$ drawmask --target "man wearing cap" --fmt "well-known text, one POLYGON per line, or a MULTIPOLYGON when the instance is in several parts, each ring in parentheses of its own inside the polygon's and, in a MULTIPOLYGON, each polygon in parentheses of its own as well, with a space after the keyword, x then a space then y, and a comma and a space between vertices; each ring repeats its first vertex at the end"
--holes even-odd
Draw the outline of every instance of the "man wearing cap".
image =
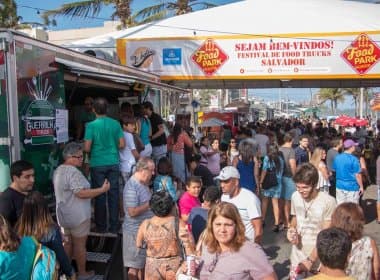
POLYGON ((340 204, 344 202, 348 202, 359 203, 359 197, 364 191, 363 187, 360 164, 359 159, 355 156, 351 154, 355 151, 355 149, 358 144, 351 139, 346 139, 343 143, 344 152, 336 156, 333 162, 333 168, 336 173, 336 196, 337 204, 340 204))
POLYGON ((223 194, 221 200, 227 202, 234 204, 238 209, 241 217, 245 226, 245 235, 249 240, 253 240, 257 243, 261 242, 263 231, 262 224, 261 209, 261 205, 259 200, 257 196, 251 191, 240 187, 239 182, 240 176, 239 172, 235 167, 231 166, 225 166, 220 172, 219 176, 216 177, 220 182, 221 189, 223 194))

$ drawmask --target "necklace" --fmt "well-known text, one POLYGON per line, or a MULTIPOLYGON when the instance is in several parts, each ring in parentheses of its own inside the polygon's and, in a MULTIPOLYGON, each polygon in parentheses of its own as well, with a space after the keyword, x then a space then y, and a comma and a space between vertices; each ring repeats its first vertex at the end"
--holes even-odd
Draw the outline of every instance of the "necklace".
POLYGON ((306 207, 306 204, 304 198, 303 201, 302 199, 304 208, 305 212, 304 217, 306 220, 308 216, 308 213, 310 209, 313 204, 314 200, 315 202, 315 197, 310 203, 308 207, 306 207))

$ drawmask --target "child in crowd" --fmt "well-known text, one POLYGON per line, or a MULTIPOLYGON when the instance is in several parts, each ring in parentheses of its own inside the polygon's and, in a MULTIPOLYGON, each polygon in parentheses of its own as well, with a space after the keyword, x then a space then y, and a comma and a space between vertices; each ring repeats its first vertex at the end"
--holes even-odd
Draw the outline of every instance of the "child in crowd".
POLYGON ((352 244, 349 236, 344 230, 334 227, 320 231, 317 237, 317 248, 318 256, 320 260, 321 264, 320 271, 317 275, 307 279, 314 280, 326 280, 333 279, 348 280, 352 280, 355 278, 348 277, 345 272, 346 267, 348 262, 349 253, 350 253, 352 244))
POLYGON ((121 120, 122 123, 123 133, 126 145, 125 148, 119 151, 120 159, 120 170, 123 181, 122 186, 124 186, 130 176, 132 171, 132 167, 136 164, 136 159, 137 161, 140 156, 136 148, 133 137, 133 133, 135 132, 136 124, 136 120, 132 117, 127 116, 123 116, 121 120))
POLYGON ((201 178, 202 183, 202 187, 199 198, 202 200, 204 191, 207 187, 214 185, 215 185, 214 178, 213 174, 210 172, 206 166, 200 164, 201 156, 196 154, 189 159, 189 169, 192 176, 196 176, 201 178))
POLYGON ((201 179, 198 177, 189 177, 186 183, 186 191, 181 197, 178 202, 180 217, 183 221, 183 222, 187 223, 189 215, 192 209, 192 208, 201 206, 201 204, 198 198, 201 190, 202 182, 201 184, 201 179))
POLYGON ((172 172, 172 167, 171 163, 167 157, 161 157, 158 162, 157 171, 158 175, 156 176, 154 180, 153 185, 154 192, 157 192, 163 190, 167 191, 170 195, 174 202, 177 202, 178 199, 175 185, 174 185, 172 177, 170 175, 172 172))
POLYGON ((208 211, 215 205, 220 202, 221 192, 219 188, 215 186, 210 186, 204 191, 203 198, 203 202, 201 207, 194 207, 191 211, 188 219, 188 223, 191 229, 195 242, 196 244, 200 236, 206 227, 208 215, 208 211))

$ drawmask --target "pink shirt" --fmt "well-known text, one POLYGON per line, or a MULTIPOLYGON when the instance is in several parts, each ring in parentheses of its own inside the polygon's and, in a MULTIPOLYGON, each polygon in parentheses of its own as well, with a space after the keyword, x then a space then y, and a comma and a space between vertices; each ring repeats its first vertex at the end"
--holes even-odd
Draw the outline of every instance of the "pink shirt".
POLYGON ((187 215, 189 215, 191 211, 192 208, 201 206, 201 204, 198 198, 196 197, 191 196, 188 192, 185 192, 181 197, 179 200, 178 204, 179 208, 179 213, 181 217, 182 214, 187 215))

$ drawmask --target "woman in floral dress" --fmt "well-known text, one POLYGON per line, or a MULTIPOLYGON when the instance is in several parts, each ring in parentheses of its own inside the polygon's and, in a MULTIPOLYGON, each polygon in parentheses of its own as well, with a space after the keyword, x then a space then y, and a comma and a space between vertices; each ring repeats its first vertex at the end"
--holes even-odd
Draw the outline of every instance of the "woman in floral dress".
POLYGON ((142 248, 146 247, 147 254, 145 268, 145 280, 174 280, 177 271, 183 259, 183 250, 188 254, 194 254, 194 244, 185 224, 179 224, 179 219, 173 213, 174 202, 168 191, 161 191, 153 193, 149 204, 151 209, 155 216, 150 219, 145 220, 141 225, 137 234, 136 243, 137 247, 142 248))

